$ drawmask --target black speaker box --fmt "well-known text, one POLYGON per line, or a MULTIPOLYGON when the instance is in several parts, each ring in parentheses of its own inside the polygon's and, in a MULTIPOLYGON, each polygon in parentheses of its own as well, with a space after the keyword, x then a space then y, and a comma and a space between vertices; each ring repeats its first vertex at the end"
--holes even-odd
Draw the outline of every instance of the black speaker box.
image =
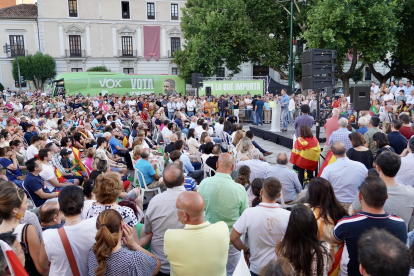
POLYGON ((210 97, 211 95, 211 87, 207 87, 209 86, 205 87, 205 93, 207 97, 210 97))
POLYGON ((351 87, 350 88, 350 92, 351 102, 354 109, 354 110, 358 111, 365 110, 369 110, 371 106, 370 103, 370 87, 368 86, 353 86, 351 87))

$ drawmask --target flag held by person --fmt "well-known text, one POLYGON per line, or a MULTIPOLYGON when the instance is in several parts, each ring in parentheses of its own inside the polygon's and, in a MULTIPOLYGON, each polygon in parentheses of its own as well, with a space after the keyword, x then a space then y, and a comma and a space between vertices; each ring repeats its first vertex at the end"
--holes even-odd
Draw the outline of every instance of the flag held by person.
POLYGON ((66 180, 56 166, 55 167, 55 174, 60 184, 61 183, 65 183, 66 181, 66 180))
POLYGON ((336 161, 336 157, 333 154, 331 150, 330 149, 326 157, 318 174, 318 177, 320 177, 325 167, 335 162, 336 161))
POLYGON ((83 172, 87 173, 87 171, 85 167, 82 162, 81 158, 81 154, 79 150, 77 148, 73 147, 71 147, 73 152, 74 160, 73 158, 74 162, 78 163, 78 164, 80 168, 83 172))
POLYGON ((20 261, 9 245, 5 242, 1 240, 0 241, 0 246, 7 263, 9 271, 12 276, 28 276, 28 274, 20 261))
POLYGON ((317 169, 319 157, 321 151, 319 143, 316 137, 311 137, 307 138, 299 137, 296 141, 292 150, 290 159, 290 163, 294 164, 299 167, 306 170, 313 171, 317 169))

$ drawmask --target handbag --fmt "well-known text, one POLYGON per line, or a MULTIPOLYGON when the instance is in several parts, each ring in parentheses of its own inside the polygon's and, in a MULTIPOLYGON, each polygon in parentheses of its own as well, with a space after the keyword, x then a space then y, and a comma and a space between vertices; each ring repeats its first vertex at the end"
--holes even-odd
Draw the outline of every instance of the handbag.
POLYGON ((76 276, 80 276, 79 270, 69 241, 65 231, 64 228, 65 227, 62 227, 58 229, 58 232, 60 237, 68 259, 71 269, 73 275, 76 276))
POLYGON ((41 275, 37 270, 33 260, 31 256, 30 255, 29 246, 27 236, 27 229, 30 224, 25 224, 23 228, 22 233, 21 241, 22 241, 26 244, 26 248, 24 252, 25 258, 25 263, 24 267, 27 273, 32 276, 41 276, 41 275))

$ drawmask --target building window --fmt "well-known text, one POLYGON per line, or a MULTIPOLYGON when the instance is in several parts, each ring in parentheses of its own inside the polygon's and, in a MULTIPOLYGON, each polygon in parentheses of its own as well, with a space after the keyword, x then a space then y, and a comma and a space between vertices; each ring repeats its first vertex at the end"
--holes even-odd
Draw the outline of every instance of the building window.
POLYGON ((122 36, 122 56, 133 56, 133 51, 132 36, 122 36))
POLYGON ((179 19, 178 14, 178 4, 171 4, 171 20, 177 20, 179 19))
POLYGON ((77 7, 77 0, 68 0, 69 10, 69 17, 76 17, 78 16, 77 7))
POLYGON ((216 75, 216 77, 219 77, 224 78, 225 76, 225 69, 224 67, 220 67, 216 75))
POLYGON ((174 57, 174 53, 176 50, 180 48, 180 38, 178 37, 172 37, 171 40, 171 57, 174 57))
POLYGON ((155 19, 155 3, 147 3, 147 19, 155 19))
POLYGON ((81 45, 81 39, 80 35, 69 35, 69 48, 70 56, 73 57, 80 57, 82 56, 81 45))
POLYGON ((83 69, 81 68, 71 68, 71 72, 83 72, 83 69))
POLYGON ((25 56, 24 41, 24 39, 22 35, 11 35, 9 36, 10 42, 10 48, 12 49, 11 54, 11 56, 25 56))
POLYGON ((127 1, 123 1, 121 2, 122 14, 122 19, 130 19, 130 9, 129 2, 127 1))
POLYGON ((134 68, 123 68, 123 73, 126 74, 133 74, 134 72, 134 68))
POLYGON ((172 75, 178 75, 179 73, 178 68, 174 68, 170 69, 172 70, 172 75))
POLYGON ((371 81, 372 79, 371 71, 370 67, 365 67, 365 80, 367 81, 371 81))

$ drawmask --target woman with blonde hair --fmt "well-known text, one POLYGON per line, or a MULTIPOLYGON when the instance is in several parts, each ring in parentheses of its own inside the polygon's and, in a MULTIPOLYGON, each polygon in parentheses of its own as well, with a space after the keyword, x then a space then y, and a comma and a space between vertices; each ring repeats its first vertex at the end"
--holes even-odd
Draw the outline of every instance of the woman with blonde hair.
POLYGON ((133 149, 133 153, 132 157, 134 166, 135 164, 141 157, 141 155, 140 157, 142 147, 140 145, 136 145, 133 149))
POLYGON ((250 144, 250 149, 253 149, 254 147, 250 139, 251 138, 249 138, 245 136, 245 137, 242 138, 236 146, 236 150, 237 152, 241 151, 242 143, 242 142, 246 142, 250 144))
POLYGON ((205 143, 205 139, 208 135, 209 136, 208 132, 204 131, 206 132, 203 132, 200 136, 200 145, 205 143))
POLYGON ((19 140, 20 141, 23 143, 24 139, 23 138, 24 134, 24 130, 23 130, 22 126, 16 126, 13 132, 13 137, 12 135, 11 141, 19 140))
POLYGON ((236 146, 245 135, 246 134, 242 131, 244 130, 237 130, 234 137, 233 141, 233 145, 236 146))
POLYGON ((251 160, 252 158, 250 151, 252 149, 251 145, 253 145, 247 141, 243 141, 240 143, 241 145, 240 151, 237 151, 237 159, 238 161, 242 161, 251 160))
POLYGON ((96 223, 96 227, 98 231, 95 238, 96 242, 89 252, 88 261, 88 275, 106 276, 121 275, 155 275, 159 272, 161 265, 160 260, 153 254, 144 249, 136 243, 132 235, 138 231, 125 224, 120 214, 113 209, 109 209, 102 212, 98 217, 96 223), (122 242, 127 249, 122 246, 122 242))

